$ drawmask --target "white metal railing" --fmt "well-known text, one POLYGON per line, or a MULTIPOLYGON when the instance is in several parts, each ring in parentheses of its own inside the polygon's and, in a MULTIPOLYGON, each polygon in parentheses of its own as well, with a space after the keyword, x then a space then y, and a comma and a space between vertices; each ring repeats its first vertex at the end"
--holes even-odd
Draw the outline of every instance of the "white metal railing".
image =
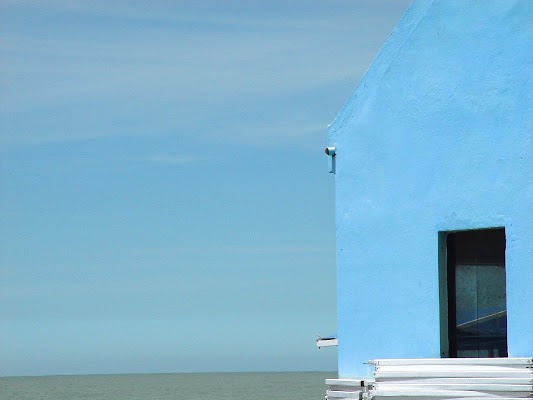
POLYGON ((330 386, 325 399, 337 400, 346 399, 364 399, 368 400, 385 398, 391 400, 398 398, 408 398, 412 400, 447 399, 466 399, 470 400, 485 399, 496 399, 500 400, 533 397, 533 358, 462 358, 444 359, 382 359, 369 361, 375 368, 372 379, 365 380, 345 379, 327 379, 325 384, 330 386))

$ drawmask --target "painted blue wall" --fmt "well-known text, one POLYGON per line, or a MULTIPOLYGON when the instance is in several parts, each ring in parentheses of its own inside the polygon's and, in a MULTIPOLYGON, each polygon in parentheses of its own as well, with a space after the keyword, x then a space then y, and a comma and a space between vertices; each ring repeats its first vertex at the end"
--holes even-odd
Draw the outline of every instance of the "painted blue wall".
POLYGON ((413 3, 328 131, 328 145, 336 145, 336 215, 338 298, 339 377, 360 377, 368 375, 368 369, 362 363, 375 358, 440 357, 438 250, 438 232, 504 226, 507 240, 506 259, 509 356, 533 356, 533 9, 531 0, 500 0, 474 1, 426 0, 413 3))

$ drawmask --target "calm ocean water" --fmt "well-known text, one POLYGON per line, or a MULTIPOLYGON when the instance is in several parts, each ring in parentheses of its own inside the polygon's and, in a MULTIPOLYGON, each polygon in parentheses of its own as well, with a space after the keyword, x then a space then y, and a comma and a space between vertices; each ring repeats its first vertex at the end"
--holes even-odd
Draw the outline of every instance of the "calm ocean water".
POLYGON ((32 377, 8 377, 0 378, 0 399, 5 400, 137 400, 161 400, 165 399, 190 400, 251 400, 279 400, 283 399, 300 400, 323 400, 326 388, 323 380, 336 377, 336 372, 262 372, 258 373, 209 373, 187 374, 135 374, 113 375, 87 375, 32 377))

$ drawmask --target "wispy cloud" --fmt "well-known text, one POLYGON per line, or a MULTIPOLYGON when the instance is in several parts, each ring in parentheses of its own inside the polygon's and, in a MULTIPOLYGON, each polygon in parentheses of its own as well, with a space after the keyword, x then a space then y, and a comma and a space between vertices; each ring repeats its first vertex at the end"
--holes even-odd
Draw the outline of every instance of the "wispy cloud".
POLYGON ((156 256, 172 254, 174 255, 193 254, 210 254, 214 255, 219 254, 239 254, 243 255, 266 254, 274 255, 293 254, 306 254, 327 253, 331 250, 326 247, 287 246, 209 246, 207 247, 162 247, 139 249, 131 249, 135 254, 152 256, 156 256))
POLYGON ((199 162, 205 161, 210 158, 206 156, 182 155, 156 154, 150 154, 150 155, 133 158, 122 158, 121 160, 134 162, 147 163, 166 165, 181 165, 199 162))
POLYGON ((203 0, 199 3, 181 0, 171 1, 161 0, 143 4, 124 1, 95 1, 87 2, 63 0, 3 0, 4 6, 23 7, 51 11, 57 11, 95 17, 103 17, 124 20, 151 21, 178 23, 251 27, 308 29, 311 23, 318 28, 335 24, 337 28, 345 28, 353 30, 354 22, 353 10, 358 12, 356 23, 360 24, 365 23, 371 24, 386 18, 390 14, 398 13, 397 9, 405 9, 410 0, 381 0, 377 7, 387 7, 384 12, 376 13, 375 7, 370 7, 365 1, 355 5, 351 2, 339 1, 327 3, 321 0, 309 0, 304 3, 296 0, 270 0, 266 6, 263 2, 234 0, 227 0, 223 2, 216 0, 203 0), (310 22, 310 16, 316 17, 310 22))
POLYGON ((330 249, 328 249, 313 247, 229 247, 222 249, 226 252, 234 254, 256 255, 289 254, 304 254, 324 252, 330 249))
POLYGON ((329 87, 348 82, 352 89, 385 38, 367 39, 368 29, 377 31, 390 14, 386 12, 371 18, 364 7, 358 9, 340 2, 335 8, 316 1, 304 7, 295 3, 285 5, 281 1, 269 12, 253 2, 245 5, 240 2, 208 2, 208 8, 188 2, 154 2, 147 6, 124 2, 74 2, 57 0, 44 3, 27 0, 9 0, 6 4, 33 14, 29 18, 38 25, 17 23, 22 11, 6 13, 0 49, 2 53, 2 91, 0 102, 4 123, 4 143, 34 143, 81 140, 110 136, 144 135, 149 136, 166 135, 177 130, 194 130, 199 139, 217 139, 259 145, 300 134, 326 125, 331 121, 317 115, 298 117, 311 95, 317 97, 329 87), (47 8, 47 16, 58 12, 79 14, 78 23, 65 26, 66 33, 60 36, 51 18, 41 17, 39 8, 47 8), (308 18, 306 7, 319 8, 322 18, 308 18), (281 105, 290 98, 293 104, 283 104, 290 116, 283 121, 281 105))
POLYGON ((7 35, 2 44, 4 55, 5 91, 1 107, 8 112, 23 111, 34 108, 47 108, 73 102, 125 99, 129 96, 135 96, 142 101, 179 101, 191 105, 203 102, 233 101, 238 97, 247 98, 261 96, 270 96, 307 90, 350 78, 354 73, 353 62, 346 60, 336 63, 327 57, 326 53, 317 49, 329 47, 324 39, 316 41, 303 35, 293 35, 290 42, 283 33, 246 35, 222 38, 206 33, 201 33, 191 37, 165 41, 127 43, 116 41, 107 43, 31 38, 7 35))

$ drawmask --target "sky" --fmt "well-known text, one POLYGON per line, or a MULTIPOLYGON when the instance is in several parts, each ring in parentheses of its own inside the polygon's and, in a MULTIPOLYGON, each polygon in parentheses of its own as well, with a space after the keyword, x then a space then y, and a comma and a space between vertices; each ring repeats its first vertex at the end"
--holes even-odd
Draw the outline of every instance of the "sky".
POLYGON ((336 333, 334 177, 327 171, 326 130, 408 6, 409 0, 211 1, 130 1, 2 0, 0 12, 0 375, 241 371, 336 370, 336 348, 315 349, 315 336, 336 333))

